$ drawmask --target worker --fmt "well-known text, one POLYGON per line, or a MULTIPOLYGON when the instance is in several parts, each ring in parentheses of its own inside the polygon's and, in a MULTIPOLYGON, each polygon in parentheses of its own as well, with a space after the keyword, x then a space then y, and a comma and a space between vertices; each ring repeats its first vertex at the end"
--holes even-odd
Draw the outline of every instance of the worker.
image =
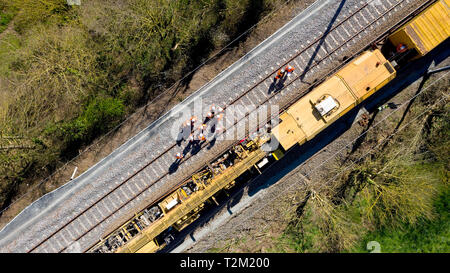
POLYGON ((218 115, 217 116, 217 121, 219 121, 223 118, 223 114, 222 113, 218 115))
POLYGON ((200 133, 198 138, 199 138, 200 141, 205 141, 206 139, 203 133, 200 133))
POLYGON ((281 69, 280 69, 274 79, 274 81, 279 80, 277 79, 282 79, 284 77, 285 73, 286 73, 284 68, 283 68, 281 69))
POLYGON ((184 157, 183 154, 179 153, 176 154, 176 159, 179 160, 180 160, 184 157))
POLYGON ((403 44, 400 43, 397 47, 397 49, 396 47, 397 53, 402 53, 406 51, 407 50, 407 46, 403 44))
POLYGON ((266 130, 267 133, 271 133, 272 128, 270 120, 265 126, 266 130))
POLYGON ((220 106, 216 108, 216 107, 214 104, 210 107, 210 111, 207 113, 205 122, 209 121, 209 120, 213 119, 216 114, 217 113, 221 113, 223 112, 223 108, 220 107, 220 106))
POLYGON ((286 73, 287 71, 287 76, 289 77, 291 73, 296 69, 290 65, 287 65, 285 68, 286 73))

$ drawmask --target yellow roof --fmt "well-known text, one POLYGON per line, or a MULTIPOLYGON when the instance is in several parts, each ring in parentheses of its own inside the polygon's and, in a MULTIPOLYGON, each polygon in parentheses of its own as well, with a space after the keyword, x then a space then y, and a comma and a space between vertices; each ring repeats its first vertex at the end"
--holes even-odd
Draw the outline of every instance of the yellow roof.
POLYGON ((367 94, 370 91, 375 88, 379 89, 381 84, 385 82, 395 71, 378 49, 373 51, 368 51, 363 54, 352 62, 347 65, 337 73, 347 84, 351 89, 356 97, 360 98, 367 94))
POLYGON ((280 116, 281 123, 273 129, 273 133, 285 150, 287 150, 298 142, 300 143, 311 139, 335 120, 346 113, 358 103, 379 89, 395 76, 395 71, 378 49, 373 51, 367 51, 340 70, 335 75, 328 79, 291 106, 287 111, 280 116), (333 97, 334 102, 330 104, 332 108, 335 102, 337 106, 327 113, 329 115, 322 116, 316 108, 318 102, 329 102, 329 97, 333 97))
POLYGON ((329 122, 338 117, 340 112, 354 103, 355 99, 343 81, 338 76, 333 76, 306 95, 296 103, 290 107, 287 111, 297 122, 299 127, 303 130, 308 140, 315 136, 319 132, 327 126, 329 122), (325 95, 330 95, 339 104, 339 108, 328 116, 326 117, 322 117, 319 112, 315 109, 314 104, 325 95))
POLYGON ((280 124, 273 129, 273 133, 276 138, 280 143, 285 150, 287 150, 294 145, 299 142, 301 142, 306 139, 305 135, 302 130, 298 127, 296 122, 291 115, 285 112, 280 117, 282 121, 280 124))

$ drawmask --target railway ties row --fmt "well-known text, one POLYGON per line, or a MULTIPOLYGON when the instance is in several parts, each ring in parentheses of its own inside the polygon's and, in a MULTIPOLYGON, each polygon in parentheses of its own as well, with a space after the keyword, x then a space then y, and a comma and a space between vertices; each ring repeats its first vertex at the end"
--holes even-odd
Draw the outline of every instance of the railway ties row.
MULTIPOLYGON (((155 180, 162 182, 166 175, 167 165, 173 155, 167 151, 169 151, 176 146, 171 146, 161 155, 155 154, 149 157, 151 161, 148 165, 144 164, 142 169, 132 170, 139 175, 133 174, 136 177, 126 178, 127 182, 137 181, 133 184, 139 183, 140 187, 136 186, 136 190, 132 190, 128 189, 128 194, 122 193, 123 199, 117 195, 122 186, 121 182, 117 183, 119 186, 101 199, 110 204, 109 205, 98 200, 98 204, 102 204, 102 207, 106 207, 110 208, 106 213, 106 216, 101 213, 88 217, 87 211, 91 209, 95 210, 96 203, 84 212, 87 219, 96 219, 97 223, 89 223, 81 224, 77 221, 73 220, 74 225, 73 229, 83 230, 81 233, 90 231, 99 226, 100 223, 110 221, 109 219, 114 218, 113 214, 116 214, 123 209, 125 212, 127 207, 131 207, 130 204, 140 196, 142 196, 146 193, 156 191, 156 184, 155 180), (142 172, 142 177, 138 177, 142 172)), ((295 80, 304 72, 307 75, 313 74, 315 68, 322 63, 337 56, 338 48, 342 49, 346 42, 341 42, 341 46, 337 45, 335 49, 331 48, 332 53, 328 57, 325 52, 330 52, 329 48, 322 50, 321 54, 326 54, 323 56, 318 53, 314 55, 315 51, 314 47, 320 44, 320 38, 316 41, 311 43, 296 56, 289 61, 296 65, 297 68, 292 75, 295 80), (312 67, 306 71, 301 71, 300 67, 305 67, 313 58, 312 67)), ((293 87, 296 83, 294 79, 287 83, 286 82, 287 88, 282 87, 281 91, 274 94, 269 94, 264 91, 272 80, 272 77, 276 70, 273 73, 265 77, 261 82, 256 84, 248 91, 243 95, 235 97, 232 104, 239 104, 239 103, 245 107, 249 102, 257 105, 261 105, 266 102, 269 103, 278 99, 287 92, 292 92, 291 83, 293 87), (261 103, 260 95, 263 95, 263 103, 261 103)), ((352 18, 354 17, 350 17, 333 30, 333 31, 321 36, 325 37, 322 46, 317 50, 320 51, 323 46, 329 47, 333 43, 337 43, 339 36, 345 35, 339 29, 339 27, 352 18)), ((83 234, 79 234, 77 240, 84 237, 83 234)), ((234 126, 233 122, 229 122, 228 126, 234 126)), ((355 25, 360 28, 360 23, 355 25)), ((350 29, 343 32, 349 33, 350 29)), ((368 26, 365 22, 362 26, 368 26)), ((353 32, 349 35, 356 35, 353 32)), ((54 239, 58 238, 60 236, 55 236, 54 239)), ((125 188, 130 188, 127 184, 125 188)), ((47 246, 45 242, 42 246, 47 246)), ((122 182, 124 185, 129 183, 122 182)), ((358 33, 362 33, 360 29, 358 33)))
MULTIPOLYGON (((93 206, 88 210, 86 211, 64 228, 61 230, 60 235, 64 232, 71 235, 67 238, 71 238, 74 242, 83 237, 84 234, 93 226, 97 223, 104 221, 104 216, 109 214, 113 210, 110 208, 119 208, 123 205, 121 201, 129 199, 136 195, 138 191, 130 189, 128 184, 126 184, 125 187, 118 190, 104 198, 94 206, 93 206)), ((41 248, 45 249, 50 246, 52 250, 58 252, 65 248, 64 246, 60 246, 60 242, 58 234, 54 238, 54 240, 48 241, 36 250, 40 251, 41 248), (56 245, 52 243, 56 241, 56 245)))

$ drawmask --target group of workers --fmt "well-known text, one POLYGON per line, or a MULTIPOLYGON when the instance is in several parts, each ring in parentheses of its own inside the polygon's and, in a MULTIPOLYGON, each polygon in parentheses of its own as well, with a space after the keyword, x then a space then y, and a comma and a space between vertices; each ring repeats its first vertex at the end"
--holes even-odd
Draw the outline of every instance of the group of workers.
MULTIPOLYGON (((196 129, 195 125, 197 121, 197 117, 193 115, 190 119, 183 123, 182 131, 181 133, 183 136, 186 135, 184 130, 189 129, 189 136, 187 139, 190 145, 194 144, 194 142, 198 141, 202 142, 206 140, 205 136, 207 127, 207 122, 216 118, 217 123, 223 116, 223 108, 217 107, 213 104, 210 108, 210 110, 207 114, 203 122, 197 129, 199 133, 196 140, 195 135, 196 129)), ((285 79, 285 76, 289 77, 295 69, 295 68, 288 64, 285 67, 278 70, 274 79, 274 82, 280 81, 285 79)), ((176 162, 179 163, 184 157, 184 153, 176 153, 176 162)), ((219 127, 216 131, 223 131, 219 127)), ((214 128, 214 125, 211 127, 214 128)))
MULTIPOLYGON (((188 130, 189 135, 187 138, 189 145, 192 145, 199 141, 200 142, 206 141, 206 136, 207 132, 206 131, 208 126, 207 123, 212 120, 215 121, 211 127, 215 132, 222 131, 222 128, 215 128, 218 121, 223 117, 223 113, 224 109, 220 106, 216 107, 214 104, 210 107, 210 111, 207 114, 204 121, 202 123, 197 129, 195 125, 198 120, 196 116, 192 116, 190 119, 183 123, 183 127, 181 129, 181 135, 183 136, 187 135, 185 130, 188 130), (199 134, 195 138, 196 132, 199 134)), ((176 154, 176 158, 178 162, 184 158, 184 154, 180 152, 176 154)))
POLYGON ((285 76, 289 77, 295 69, 295 68, 288 64, 285 68, 281 68, 277 73, 274 79, 275 83, 277 80, 281 80, 284 79, 284 75, 285 76))

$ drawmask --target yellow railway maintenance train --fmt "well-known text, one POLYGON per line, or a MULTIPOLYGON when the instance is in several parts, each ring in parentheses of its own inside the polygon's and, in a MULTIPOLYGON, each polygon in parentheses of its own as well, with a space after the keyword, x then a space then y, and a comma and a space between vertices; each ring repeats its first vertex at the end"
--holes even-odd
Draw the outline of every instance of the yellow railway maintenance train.
MULTIPOLYGON (((173 240, 176 233, 182 230, 198 218, 202 210, 210 203, 216 203, 215 197, 221 192, 225 192, 239 182, 246 181, 260 174, 263 169, 282 157, 284 152, 313 138, 324 129, 360 103, 379 90, 396 76, 396 71, 390 61, 386 59, 378 48, 364 52, 292 105, 280 115, 280 122, 271 132, 281 145, 278 150, 270 153, 265 152, 260 148, 272 137, 266 132, 237 144, 191 177, 188 181, 158 202, 137 214, 133 218, 110 234, 89 250, 89 252, 155 252, 163 248, 173 240)), ((392 34, 388 39, 394 50, 387 55, 391 59, 410 59, 419 57, 424 55, 449 37, 450 27, 450 0, 442 0, 436 2, 392 34)))

